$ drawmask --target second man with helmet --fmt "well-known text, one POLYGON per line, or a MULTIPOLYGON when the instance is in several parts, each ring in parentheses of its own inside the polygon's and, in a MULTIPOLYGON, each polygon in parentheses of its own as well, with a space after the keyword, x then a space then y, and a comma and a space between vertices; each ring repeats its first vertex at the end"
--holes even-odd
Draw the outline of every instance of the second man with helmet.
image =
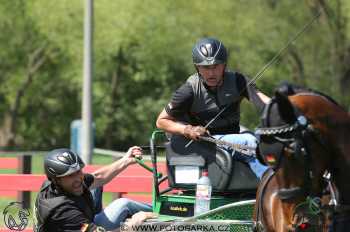
POLYGON ((104 166, 91 174, 83 173, 82 170, 84 164, 78 155, 68 149, 57 149, 49 152, 44 161, 44 167, 47 178, 38 194, 34 209, 36 222, 34 229, 36 232, 55 231, 84 231, 88 232, 110 230, 117 230, 122 222, 127 218, 132 216, 131 223, 138 223, 143 220, 150 217, 154 217, 153 213, 144 211, 153 211, 150 205, 141 203, 123 198, 114 201, 103 210, 101 201, 102 193, 102 186, 106 184, 110 181, 123 170, 135 162, 135 157, 141 157, 142 153, 141 148, 136 146, 130 148, 122 158, 109 165, 104 166))

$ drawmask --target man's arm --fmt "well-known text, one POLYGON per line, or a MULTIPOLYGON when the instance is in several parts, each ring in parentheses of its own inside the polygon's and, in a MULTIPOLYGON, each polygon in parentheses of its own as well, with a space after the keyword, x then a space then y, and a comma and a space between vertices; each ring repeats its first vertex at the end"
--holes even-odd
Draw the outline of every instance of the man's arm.
POLYGON ((157 128, 161 129, 165 131, 173 134, 177 134, 184 135, 184 132, 186 125, 183 124, 176 121, 176 119, 167 113, 165 109, 163 109, 161 113, 159 115, 157 119, 156 124, 157 128))
POLYGON ((237 72, 236 74, 237 78, 237 85, 239 89, 244 89, 243 93, 243 97, 244 96, 255 105, 258 109, 262 110, 264 106, 265 105, 270 101, 270 97, 269 97, 263 93, 258 89, 254 83, 249 85, 248 86, 249 80, 249 79, 242 74, 237 72))
POLYGON ((205 134, 207 131, 203 127, 197 126, 186 125, 180 122, 179 123, 177 118, 180 118, 188 113, 189 113, 191 105, 193 101, 193 91, 191 85, 187 82, 174 92, 171 100, 168 104, 162 111, 159 115, 156 124, 157 127, 169 133, 182 135, 188 138, 198 140, 199 136, 205 134))
POLYGON ((266 104, 272 99, 260 91, 258 91, 257 94, 261 101, 265 104, 266 104))
POLYGON ((253 103, 253 105, 257 108, 259 112, 262 112, 264 108, 264 107, 270 100, 270 98, 259 90, 254 86, 249 86, 247 87, 248 97, 249 101, 253 103))
POLYGON ((186 125, 176 121, 176 119, 168 114, 164 108, 163 110, 158 117, 157 122, 156 120, 156 125, 158 128, 170 133, 175 134, 179 134, 184 136, 189 139, 198 140, 200 136, 201 136, 208 133, 208 132, 204 127, 200 126, 198 126, 186 125))
POLYGON ((96 188, 106 184, 110 181, 117 175, 131 164, 135 163, 135 157, 141 157, 142 155, 142 149, 139 147, 135 146, 130 148, 129 149, 125 155, 120 159, 109 165, 104 166, 92 173, 94 177, 94 181, 90 187, 90 189, 96 188))

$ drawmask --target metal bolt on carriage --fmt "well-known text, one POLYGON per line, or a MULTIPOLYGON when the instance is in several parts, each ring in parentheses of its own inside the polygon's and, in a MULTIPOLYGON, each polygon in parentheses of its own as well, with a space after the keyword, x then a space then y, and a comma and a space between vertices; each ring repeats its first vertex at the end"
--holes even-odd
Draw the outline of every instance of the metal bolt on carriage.
POLYGON ((202 226, 195 229, 203 228, 203 231, 253 231, 254 224, 253 217, 253 213, 255 202, 255 195, 259 180, 245 163, 233 160, 232 155, 225 150, 213 143, 205 141, 196 141, 186 148, 185 146, 190 140, 178 135, 173 135, 169 137, 162 131, 157 130, 152 133, 150 140, 150 150, 152 165, 152 169, 144 164, 142 160, 137 160, 140 165, 153 172, 153 194, 152 199, 153 211, 160 216, 156 219, 148 220, 143 224, 162 225, 167 224, 168 227, 157 227, 167 231, 171 228, 187 228, 179 225, 184 225, 189 226, 191 223, 202 226), (195 193, 196 183, 201 174, 203 169, 207 169, 209 174, 213 190, 209 211, 200 215, 194 215, 195 193), (165 152, 167 170, 166 174, 158 172, 157 165, 158 154, 165 152), (166 180, 168 184, 166 188, 163 187, 166 180), (218 229, 219 224, 223 226, 218 229))

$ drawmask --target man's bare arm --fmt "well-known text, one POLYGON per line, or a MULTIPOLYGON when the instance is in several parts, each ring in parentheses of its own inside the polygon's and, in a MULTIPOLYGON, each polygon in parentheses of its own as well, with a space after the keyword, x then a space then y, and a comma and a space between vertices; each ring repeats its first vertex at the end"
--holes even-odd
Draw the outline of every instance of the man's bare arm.
POLYGON ((272 99, 263 93, 259 91, 260 92, 257 92, 258 97, 259 97, 264 104, 266 104, 272 99))
POLYGON ((185 125, 181 123, 177 122, 175 118, 171 116, 163 109, 161 113, 160 113, 156 122, 156 124, 157 128, 161 129, 169 133, 176 134, 184 135, 184 133, 186 125, 185 125))
POLYGON ((111 164, 104 166, 92 173, 94 176, 94 181, 90 188, 91 189, 107 184, 110 181, 117 175, 131 164, 135 163, 135 157, 141 157, 142 155, 142 149, 139 147, 135 146, 130 148, 129 149, 125 155, 120 159, 116 161, 111 164))
POLYGON ((200 126, 198 126, 186 125, 176 121, 176 119, 167 113, 164 109, 160 114, 157 119, 156 126, 160 129, 172 134, 179 134, 184 136, 190 139, 197 140, 203 135, 208 133, 208 132, 204 127, 200 126))

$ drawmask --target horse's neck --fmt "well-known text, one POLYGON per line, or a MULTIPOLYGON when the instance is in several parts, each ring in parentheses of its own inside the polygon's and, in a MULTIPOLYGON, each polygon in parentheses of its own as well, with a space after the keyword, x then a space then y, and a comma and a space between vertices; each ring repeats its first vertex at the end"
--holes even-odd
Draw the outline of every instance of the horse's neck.
MULTIPOLYGON (((323 152, 325 160, 330 161, 329 167, 327 163, 326 165, 330 170, 335 181, 335 184, 339 192, 341 201, 346 204, 350 204, 350 186, 348 182, 350 178, 350 146, 348 143, 350 135, 350 114, 347 112, 332 100, 324 96, 301 94, 289 97, 290 99, 299 110, 312 121, 314 126, 321 132, 321 141, 324 146, 323 152)), ((315 157, 316 158, 323 159, 320 157, 315 157)))

